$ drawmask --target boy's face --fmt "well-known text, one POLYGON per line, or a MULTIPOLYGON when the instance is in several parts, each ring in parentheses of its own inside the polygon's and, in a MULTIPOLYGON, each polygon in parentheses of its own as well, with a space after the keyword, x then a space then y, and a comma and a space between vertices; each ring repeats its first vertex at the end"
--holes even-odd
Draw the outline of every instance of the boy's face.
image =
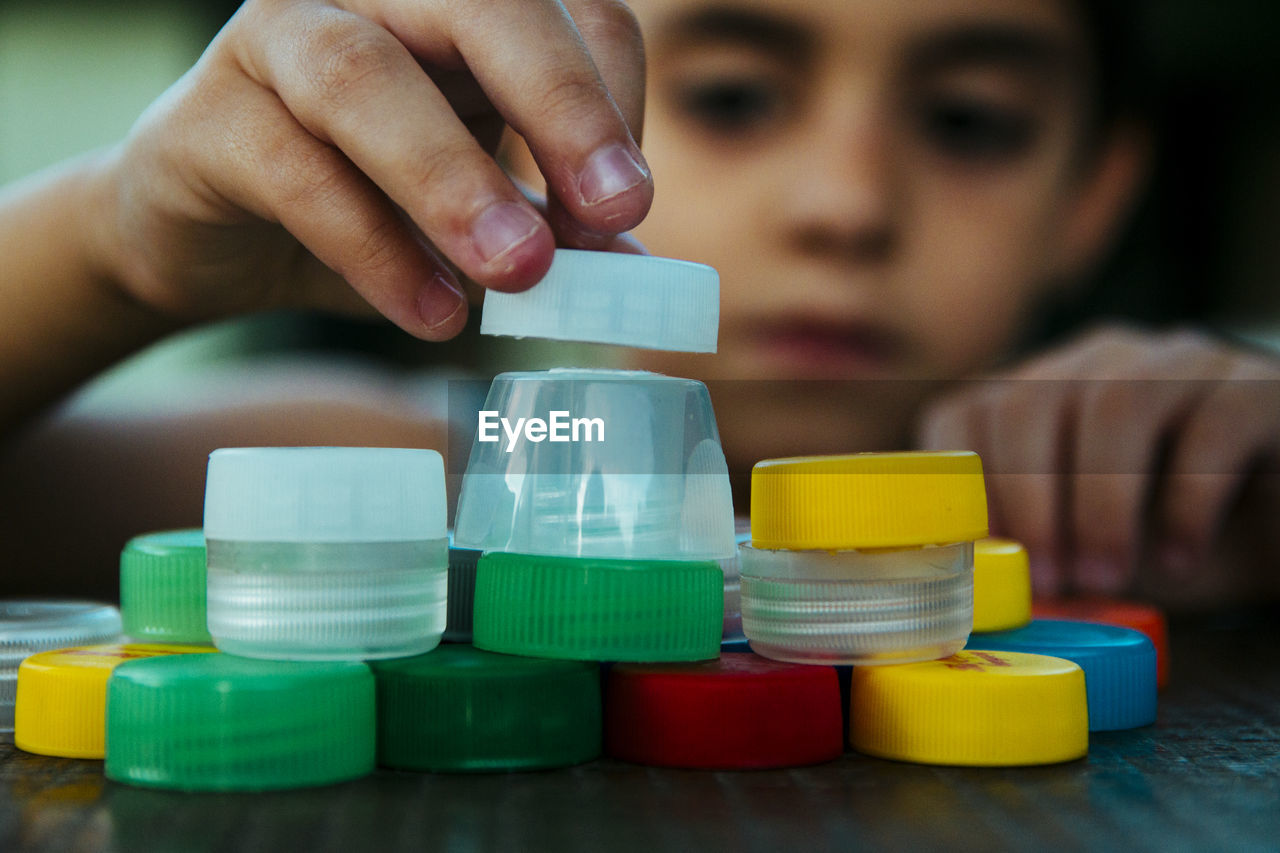
MULTIPOLYGON (((646 39, 649 81, 644 149, 658 186, 652 212, 636 233, 653 253, 714 265, 723 277, 719 353, 713 357, 641 352, 639 366, 702 379, 948 379, 990 366, 1013 345, 1035 307, 1091 250, 1074 237, 1090 164, 1085 152, 1090 68, 1087 40, 1064 0, 632 0, 646 39)), ((808 411, 787 414, 832 421, 833 449, 869 449, 886 438, 847 425, 867 415, 825 398, 808 411)), ((926 383, 905 383, 880 409, 904 411, 926 383)), ((722 417, 736 406, 724 389, 716 397, 722 417)), ((745 452, 787 452, 767 442, 745 452)), ((817 453, 811 428, 802 449, 817 453)))

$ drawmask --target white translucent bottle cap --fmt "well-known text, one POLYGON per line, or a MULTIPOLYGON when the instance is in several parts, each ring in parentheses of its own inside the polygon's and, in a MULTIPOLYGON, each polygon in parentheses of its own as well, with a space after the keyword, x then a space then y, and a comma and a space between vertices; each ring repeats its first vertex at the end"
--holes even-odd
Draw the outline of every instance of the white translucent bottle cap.
POLYGON ((520 293, 486 292, 480 332, 484 334, 612 344, 652 349, 710 353, 716 350, 719 319, 719 275, 713 268, 692 262, 641 255, 559 249, 546 276, 535 287, 520 293))
POLYGON ((79 645, 107 642, 119 639, 122 630, 121 615, 116 607, 95 602, 72 600, 9 599, 0 601, 0 732, 11 731, 13 727, 17 672, 23 659, 36 652, 79 645))
POLYGON ((418 449, 350 447, 261 447, 219 449, 210 454, 205 499, 204 533, 207 540, 307 543, 320 542, 386 542, 442 539, 447 535, 443 459, 437 451, 418 449))
POLYGON ((495 378, 480 416, 482 420, 461 486, 454 536, 457 547, 547 556, 658 560, 722 560, 734 557, 732 498, 726 465, 706 387, 700 382, 635 371, 559 369, 542 372, 504 373, 495 378), (546 427, 531 434, 515 426, 537 419, 546 427))
POLYGON ((219 450, 210 455, 204 525, 208 557, 208 626, 215 645, 223 651, 250 657, 303 660, 369 659, 419 654, 437 646, 445 626, 448 562, 443 461, 432 449, 323 448, 240 448, 219 450))
POLYGON ((967 542, 939 547, 874 551, 794 551, 759 549, 746 542, 739 546, 741 563, 741 601, 743 630, 754 652, 773 659, 802 663, 851 664, 895 664, 946 657, 963 647, 972 625, 972 544, 967 542))

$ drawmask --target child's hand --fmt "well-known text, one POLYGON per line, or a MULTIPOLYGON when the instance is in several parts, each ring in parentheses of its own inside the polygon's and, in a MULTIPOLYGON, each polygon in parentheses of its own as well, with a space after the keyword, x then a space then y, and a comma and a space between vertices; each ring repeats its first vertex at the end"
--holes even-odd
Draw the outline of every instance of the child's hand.
POLYGON ((192 320, 287 304, 367 311, 353 291, 406 331, 425 339, 446 339, 461 330, 468 309, 451 267, 484 286, 505 290, 526 289, 546 272, 556 243, 602 249, 642 219, 652 199, 652 181, 637 145, 643 114, 643 58, 639 30, 623 4, 608 0, 249 0, 220 33, 197 65, 143 116, 106 172, 98 248, 102 263, 133 297, 169 315, 192 320), (505 122, 526 138, 548 182, 550 196, 544 209, 526 199, 492 157, 505 122))
POLYGON ((1210 547, 1247 478, 1262 464, 1274 473, 1280 453, 1280 363, 1265 356, 1236 350, 1190 332, 1156 335, 1112 329, 1096 332, 1000 376, 966 383, 927 411, 921 425, 923 447, 974 449, 982 456, 987 477, 992 531, 1024 541, 1032 557, 1033 584, 1039 594, 1076 591, 1114 595, 1134 586, 1137 565, 1151 566, 1154 576, 1142 578, 1144 588, 1188 582, 1205 563, 1210 547))

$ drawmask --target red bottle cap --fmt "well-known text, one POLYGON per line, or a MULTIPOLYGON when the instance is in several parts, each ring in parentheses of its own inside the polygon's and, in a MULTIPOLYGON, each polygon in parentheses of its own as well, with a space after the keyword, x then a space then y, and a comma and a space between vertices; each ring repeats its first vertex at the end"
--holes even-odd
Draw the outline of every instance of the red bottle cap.
POLYGON ((1166 686, 1169 675, 1169 647, 1167 623, 1164 613, 1154 605, 1138 602, 1096 597, 1036 599, 1031 610, 1035 618, 1063 619, 1093 622, 1130 628, 1145 634, 1155 646, 1157 657, 1157 688, 1162 689, 1166 686))
POLYGON ((751 653, 725 653, 716 661, 683 664, 618 664, 611 668, 606 687, 604 741, 606 754, 626 761, 649 765, 702 769, 773 768, 806 765, 832 760, 843 754, 844 738, 838 681, 834 667, 775 662, 751 653))

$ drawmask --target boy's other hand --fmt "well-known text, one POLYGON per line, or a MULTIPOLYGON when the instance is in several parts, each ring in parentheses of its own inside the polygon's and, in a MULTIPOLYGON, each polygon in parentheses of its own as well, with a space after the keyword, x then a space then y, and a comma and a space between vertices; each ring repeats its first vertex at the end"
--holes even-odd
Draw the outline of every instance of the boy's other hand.
POLYGON ((486 287, 503 290, 527 289, 546 273, 556 244, 603 249, 644 217, 652 198, 652 180, 638 146, 643 117, 643 52, 638 27, 623 3, 604 0, 249 0, 228 23, 194 68, 146 112, 104 171, 96 251, 101 266, 131 296, 168 315, 192 321, 286 304, 365 312, 369 304, 411 334, 434 341, 451 337, 464 325, 468 308, 455 271, 486 287), (524 136, 550 187, 545 205, 534 203, 515 186, 493 157, 505 124, 524 136))
POLYGON ((1154 334, 1111 328, 1093 333, 998 376, 966 382, 926 411, 920 426, 922 447, 972 449, 981 454, 987 478, 992 533, 1022 540, 1031 554, 1034 589, 1040 594, 1079 593, 1116 594, 1139 588, 1184 587, 1220 591, 1221 583, 1201 577, 1213 542, 1253 474, 1267 471, 1265 488, 1255 491, 1274 508, 1255 517, 1277 517, 1276 473, 1280 457, 1280 362, 1265 355, 1239 350, 1192 332, 1154 334), (1148 576, 1137 577, 1139 566, 1150 568, 1148 576))

